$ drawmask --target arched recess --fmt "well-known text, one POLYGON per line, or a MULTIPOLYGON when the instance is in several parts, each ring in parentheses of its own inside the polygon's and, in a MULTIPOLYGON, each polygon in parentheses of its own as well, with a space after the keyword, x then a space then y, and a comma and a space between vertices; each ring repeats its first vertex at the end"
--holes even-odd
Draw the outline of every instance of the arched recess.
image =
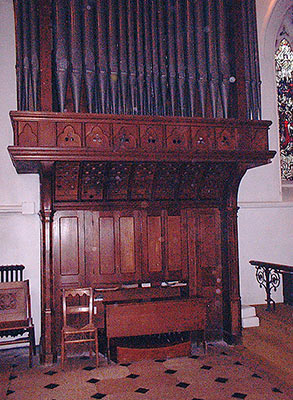
POLYGON ((270 147, 278 151, 274 161, 275 165, 275 172, 278 173, 278 178, 280 190, 280 198, 284 201, 293 201, 293 185, 287 184, 283 185, 281 181, 280 164, 280 154, 279 131, 276 82, 275 69, 275 52, 282 38, 281 34, 285 23, 286 29, 290 37, 286 37, 292 42, 293 34, 293 21, 289 17, 292 12, 292 0, 275 0, 267 1, 268 5, 264 7, 264 0, 258 0, 257 2, 259 13, 263 11, 262 20, 262 24, 258 27, 261 70, 266 72, 262 74, 262 94, 263 116, 265 120, 267 118, 273 121, 273 128, 270 133, 270 147))

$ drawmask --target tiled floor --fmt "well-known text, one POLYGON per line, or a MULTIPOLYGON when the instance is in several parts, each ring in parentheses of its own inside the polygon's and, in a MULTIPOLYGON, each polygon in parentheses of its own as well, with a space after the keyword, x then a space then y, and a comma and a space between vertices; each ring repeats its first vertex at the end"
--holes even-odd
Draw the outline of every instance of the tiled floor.
POLYGON ((237 347, 228 346, 223 343, 209 344, 207 353, 203 354, 202 350, 195 347, 192 357, 185 357, 162 360, 148 360, 126 364, 108 364, 101 356, 99 369, 94 368, 94 362, 85 356, 68 359, 65 370, 61 370, 59 364, 51 366, 38 366, 38 356, 34 360, 34 367, 30 370, 27 365, 27 353, 24 349, 1 351, 0 356, 0 378, 5 398, 12 400, 66 400, 104 399, 109 400, 208 400, 244 399, 249 400, 293 400, 293 394, 290 389, 268 376, 263 367, 244 357, 237 347))

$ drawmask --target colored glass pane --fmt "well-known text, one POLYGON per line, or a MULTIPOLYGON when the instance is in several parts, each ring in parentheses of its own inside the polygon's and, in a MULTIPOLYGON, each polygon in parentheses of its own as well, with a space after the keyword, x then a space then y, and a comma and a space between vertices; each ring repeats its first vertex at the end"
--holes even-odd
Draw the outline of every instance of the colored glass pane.
POLYGON ((281 164, 281 176, 283 180, 289 181, 293 181, 293 51, 289 42, 284 38, 280 43, 280 44, 275 54, 276 76, 278 96, 278 106, 279 122, 280 142, 281 164))

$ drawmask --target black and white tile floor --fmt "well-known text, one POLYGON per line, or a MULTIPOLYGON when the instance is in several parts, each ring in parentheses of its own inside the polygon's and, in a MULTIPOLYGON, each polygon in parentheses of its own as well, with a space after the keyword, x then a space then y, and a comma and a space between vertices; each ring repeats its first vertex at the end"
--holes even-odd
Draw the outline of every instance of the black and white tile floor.
POLYGON ((121 364, 108 364, 104 358, 100 357, 100 367, 96 369, 92 360, 85 356, 68 358, 66 362, 66 369, 62 371, 59 364, 51 366, 42 366, 37 364, 37 357, 35 357, 33 369, 29 369, 27 365, 27 352, 22 349, 9 350, 0 352, 0 379, 8 400, 89 400, 93 399, 120 400, 224 400, 232 399, 261 400, 293 400, 293 394, 288 387, 270 377, 265 371, 263 366, 245 358, 237 348, 220 343, 209 345, 206 355, 196 348, 193 352, 194 356, 160 360, 146 360, 137 362, 121 364))

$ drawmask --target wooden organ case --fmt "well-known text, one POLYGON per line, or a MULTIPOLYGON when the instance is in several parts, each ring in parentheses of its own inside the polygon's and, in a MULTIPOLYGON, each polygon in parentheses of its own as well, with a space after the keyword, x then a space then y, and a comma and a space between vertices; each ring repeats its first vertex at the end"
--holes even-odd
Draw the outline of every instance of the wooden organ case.
MULTIPOLYGON (((258 77, 247 55, 247 38, 256 32, 246 32, 245 27, 255 24, 253 1, 171 1, 145 2, 130 0, 108 2, 88 1, 80 20, 74 18, 82 2, 41 1, 37 12, 30 0, 32 18, 19 18, 29 12, 15 0, 17 49, 18 111, 10 112, 14 133, 14 146, 9 146, 10 155, 18 173, 38 173, 40 177, 42 234, 41 239, 42 260, 41 271, 42 326, 41 341, 42 362, 50 362, 56 356, 60 339, 61 319, 61 289, 68 287, 118 288, 104 297, 110 300, 154 301, 180 297, 197 299, 207 305, 207 338, 240 341, 241 333, 237 228, 237 194, 240 181, 247 169, 268 163, 275 153, 268 150, 268 121, 259 121, 258 89, 254 85, 258 77), (22 60, 28 48, 31 59, 36 55, 40 65, 35 69, 34 62, 28 70, 22 60), (220 40, 217 40, 215 15, 219 15, 232 26, 221 26, 220 40), (91 40, 95 22, 99 28, 94 36, 98 43, 96 49, 91 40), (22 39, 20 33, 25 32, 26 23, 30 26, 31 35, 22 39), (208 21, 211 28, 204 35, 199 27, 208 21), (90 54, 96 54, 92 69, 87 69, 90 54), (177 280, 183 289, 163 285, 177 280), (188 53, 182 55, 179 44, 187 43, 188 53), (224 38, 233 37, 230 53, 224 38), (170 27, 161 15, 169 12, 170 27), (71 21, 67 32, 62 17, 68 22, 69 14, 71 21), (126 296, 122 289, 127 285, 131 288, 126 296), (247 3, 253 12, 248 15, 245 10, 247 3), (172 37, 176 38, 177 48, 172 48, 172 37), (164 47, 167 40, 159 40, 169 38, 170 49, 164 47), (106 13, 109 18, 107 24, 101 16, 106 13), (126 13, 130 6, 134 6, 134 13, 126 13), (245 50, 234 56, 239 47, 245 50), (203 75, 203 63, 208 69, 203 75), (173 4, 170 12, 167 2, 173 4), (216 81, 210 77, 214 71, 216 81), (162 62, 169 57, 168 65, 162 62), (198 72, 193 77, 192 68, 198 72), (148 70, 150 58, 152 69, 148 70), (27 90, 22 89, 28 81, 27 90)), ((189 318, 195 320, 201 316, 192 314, 189 318)))

